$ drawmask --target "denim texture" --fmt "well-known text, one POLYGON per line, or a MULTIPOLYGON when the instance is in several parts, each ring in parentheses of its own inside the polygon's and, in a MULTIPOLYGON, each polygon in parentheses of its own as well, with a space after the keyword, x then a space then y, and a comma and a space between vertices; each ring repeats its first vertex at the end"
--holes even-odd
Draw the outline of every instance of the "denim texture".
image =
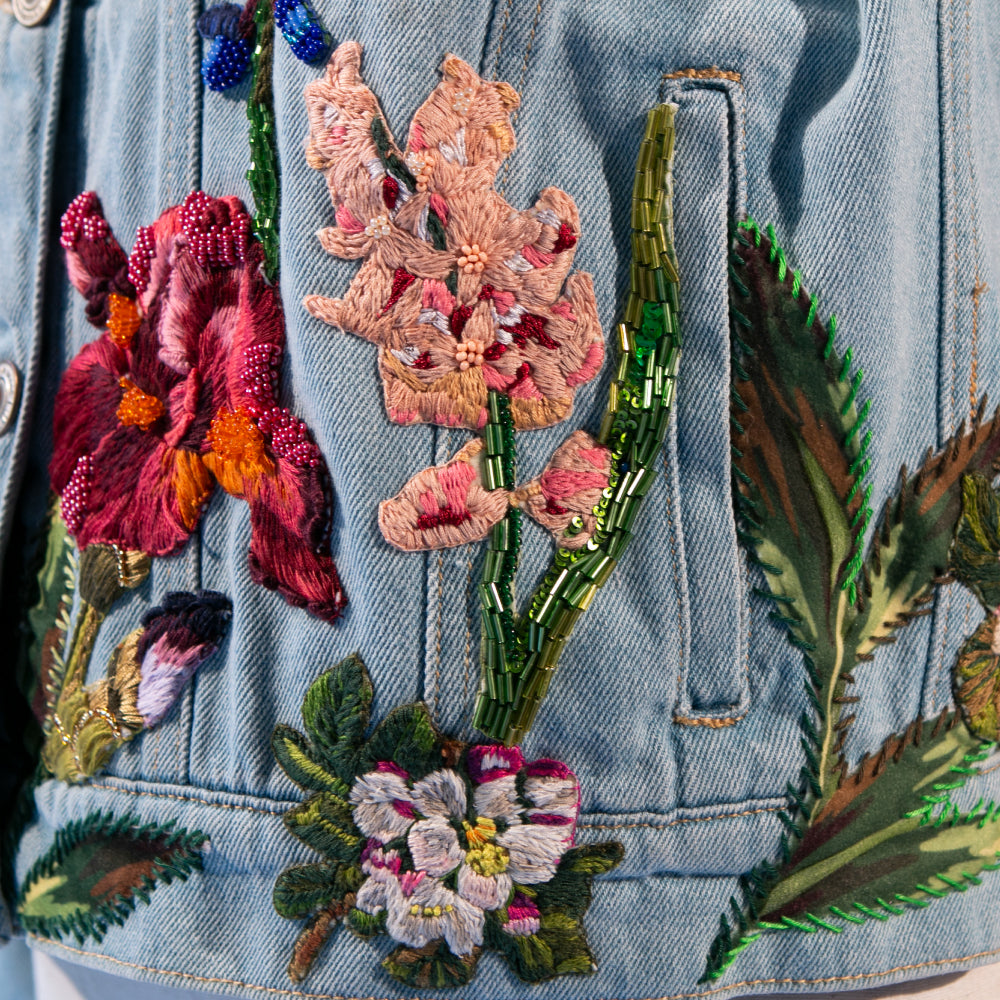
MULTIPOLYGON (((524 752, 567 761, 583 785, 580 841, 621 839, 626 861, 598 886, 586 922, 600 971, 529 988, 541 1000, 616 1000, 865 986, 955 970, 1000 957, 1000 873, 923 911, 833 934, 764 936, 717 985, 695 985, 737 876, 777 850, 785 788, 802 766, 798 719, 806 705, 802 663, 753 591, 764 583, 735 542, 728 451, 729 346, 725 252, 729 217, 744 211, 775 226, 790 257, 865 371, 864 392, 871 400, 873 509, 880 510, 899 473, 956 430, 981 392, 1000 401, 1000 319, 995 288, 1000 290, 1000 8, 990 0, 670 0, 472 0, 431 6, 404 0, 312 0, 334 40, 364 44, 363 72, 398 137, 438 79, 436 68, 448 50, 521 91, 516 148, 497 182, 515 208, 526 208, 545 185, 559 185, 578 201, 583 230, 575 265, 593 276, 607 340, 627 285, 631 177, 645 113, 662 96, 679 104, 675 203, 685 342, 675 418, 662 469, 637 522, 638 538, 575 632, 524 752), (682 69, 718 66, 741 79, 664 79, 682 69)), ((359 650, 375 682, 374 716, 422 697, 443 729, 466 739, 478 680, 478 546, 417 555, 391 550, 377 529, 376 508, 419 469, 447 460, 468 438, 467 432, 388 423, 371 345, 323 326, 299 305, 304 294, 341 295, 357 267, 323 253, 313 233, 333 218, 323 179, 304 162, 305 84, 321 70, 299 63, 279 39, 274 80, 282 184, 281 281, 288 330, 282 401, 311 426, 330 468, 335 494, 332 550, 351 604, 332 628, 250 583, 248 507, 218 491, 182 555, 156 561, 148 582, 120 602, 102 627, 89 678, 99 677, 114 646, 167 590, 205 587, 227 593, 235 606, 230 635, 161 724, 119 750, 106 774, 81 789, 45 782, 17 860, 20 878, 64 823, 100 808, 206 832, 205 872, 161 890, 99 944, 32 943, 59 956, 130 977, 236 996, 397 997, 417 995, 385 979, 377 966, 384 948, 338 930, 304 986, 293 988, 284 971, 298 927, 271 909, 273 879, 288 864, 316 859, 284 830, 280 817, 298 795, 273 760, 268 739, 275 723, 296 724, 309 681, 346 655, 359 650)), ((0 12, 0 356, 14 359, 26 381, 18 428, 0 440, 2 538, 31 528, 44 507, 53 397, 63 366, 95 334, 64 274, 54 222, 78 190, 95 189, 121 242, 195 188, 248 199, 245 84, 226 95, 202 91, 196 0, 61 0, 46 27, 27 30, 0 12)), ((936 714, 949 704, 953 655, 979 619, 971 596, 945 587, 933 608, 856 675, 862 704, 847 747, 852 763, 921 713, 936 714)), ((598 426, 611 363, 581 392, 568 423, 519 437, 521 478, 533 477, 572 428, 598 426)), ((513 1000, 529 993, 491 953, 462 1000, 513 1000)), ((529 594, 551 555, 549 535, 527 527, 517 592, 529 594)), ((1000 770, 978 782, 976 796, 1000 797, 1000 770)))

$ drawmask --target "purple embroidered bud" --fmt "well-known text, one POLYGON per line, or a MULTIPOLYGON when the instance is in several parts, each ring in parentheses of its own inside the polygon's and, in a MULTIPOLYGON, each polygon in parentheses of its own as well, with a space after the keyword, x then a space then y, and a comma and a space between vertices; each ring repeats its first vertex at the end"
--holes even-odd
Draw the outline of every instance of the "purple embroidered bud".
POLYGON ((197 28, 202 37, 209 40, 222 36, 234 41, 240 37, 239 24, 243 10, 239 5, 232 3, 222 3, 209 8, 200 15, 197 22, 197 28))
POLYGON ((536 903, 531 899, 518 891, 508 907, 508 921, 502 925, 503 931, 514 937, 528 936, 538 933, 541 926, 540 911, 536 903))
POLYGON ((467 757, 466 768, 474 783, 481 784, 499 779, 518 772, 524 765, 524 757, 518 747, 507 747, 500 745, 481 745, 470 748, 467 757))
POLYGON ((228 628, 232 610, 231 602, 224 595, 209 591, 168 593, 161 605, 149 611, 141 621, 145 630, 139 640, 136 652, 141 674, 136 705, 146 726, 155 725, 162 719, 198 666, 217 649, 228 628))

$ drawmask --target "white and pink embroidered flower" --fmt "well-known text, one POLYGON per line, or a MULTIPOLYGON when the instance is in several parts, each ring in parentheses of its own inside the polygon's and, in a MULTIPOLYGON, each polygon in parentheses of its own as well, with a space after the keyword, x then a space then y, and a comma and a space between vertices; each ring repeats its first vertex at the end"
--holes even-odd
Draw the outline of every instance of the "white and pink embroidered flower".
POLYGON ((407 839, 414 866, 440 878, 456 873, 457 894, 484 910, 495 910, 509 902, 514 885, 533 885, 551 880, 564 853, 571 846, 580 789, 574 775, 563 765, 550 761, 541 761, 525 766, 519 750, 478 746, 469 751, 468 770, 476 787, 469 802, 465 782, 452 770, 437 771, 414 787, 414 806, 423 817, 410 828, 407 839), (524 801, 518 797, 517 775, 524 768, 524 801))
POLYGON ((503 929, 511 935, 531 935, 539 929, 540 914, 534 902, 518 888, 546 883, 554 876, 564 853, 571 847, 579 805, 579 784, 573 772, 560 762, 545 759, 526 763, 518 747, 476 746, 467 751, 465 766, 469 781, 457 770, 443 767, 414 782, 393 762, 383 762, 357 781, 350 794, 355 824, 370 839, 362 855, 362 869, 367 877, 358 893, 356 907, 369 914, 386 914, 386 929, 396 940, 417 948, 443 937, 455 955, 466 955, 483 943, 484 912, 508 907, 503 929), (385 845, 405 838, 408 852, 385 845))
POLYGON ((369 876, 358 891, 355 904, 358 909, 373 915, 386 912, 386 931, 396 940, 412 947, 422 947, 432 941, 444 938, 453 954, 460 956, 468 955, 483 943, 484 912, 422 871, 398 872, 398 865, 388 864, 378 866, 367 864, 366 871, 369 876))

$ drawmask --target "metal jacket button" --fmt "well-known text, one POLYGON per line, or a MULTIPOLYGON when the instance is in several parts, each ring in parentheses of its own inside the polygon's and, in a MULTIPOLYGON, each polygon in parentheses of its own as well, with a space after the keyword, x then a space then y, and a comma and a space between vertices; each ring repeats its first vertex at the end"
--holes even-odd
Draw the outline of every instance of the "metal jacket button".
POLYGON ((19 22, 26 27, 34 27, 44 22, 49 15, 54 4, 54 0, 0 0, 0 8, 8 12, 12 12, 19 22))
POLYGON ((0 366, 0 435, 6 433, 14 422, 20 399, 20 376, 16 367, 9 361, 1 361, 0 366))

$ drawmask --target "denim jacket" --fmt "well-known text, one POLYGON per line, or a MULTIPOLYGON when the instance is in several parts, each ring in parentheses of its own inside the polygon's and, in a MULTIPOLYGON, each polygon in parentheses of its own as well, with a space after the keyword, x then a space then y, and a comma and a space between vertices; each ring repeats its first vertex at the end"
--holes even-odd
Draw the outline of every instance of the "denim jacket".
MULTIPOLYGON (((677 104, 673 208, 685 344, 673 421, 629 551, 573 634, 524 753, 568 762, 581 781, 578 843, 617 840, 626 848, 622 864, 596 881, 586 927, 599 970, 530 987, 536 997, 623 1000, 884 984, 995 961, 1000 953, 1000 875, 901 915, 832 933, 764 934, 722 978, 700 985, 706 955, 741 876, 777 850, 788 793, 801 768, 802 659, 770 617, 762 573, 739 544, 731 477, 728 249, 733 219, 769 221, 863 365, 869 409, 871 508, 880 511, 900 472, 952 436, 985 393, 1000 400, 1000 170, 1000 22, 989 0, 842 0, 476 0, 420 6, 399 0, 314 0, 332 40, 362 43, 364 76, 398 135, 433 86, 446 51, 518 90, 517 147, 496 181, 512 206, 526 208, 548 184, 570 193, 581 214, 577 269, 591 274, 608 345, 628 283, 631 176, 647 110, 663 99, 677 104)), ((147 582, 118 601, 98 635, 90 680, 97 679, 116 645, 169 590, 223 591, 234 608, 228 637, 160 724, 120 749, 102 774, 79 786, 43 780, 15 858, 19 883, 66 823, 101 811, 204 833, 203 870, 162 890, 97 942, 33 935, 31 946, 129 978, 244 997, 449 996, 448 990, 413 990, 385 980, 376 946, 340 928, 300 986, 284 972, 297 929, 271 906, 278 873, 316 855, 289 835, 281 818, 303 795, 276 765, 268 742, 275 724, 297 725, 304 692, 319 673, 358 651, 374 682, 373 718, 421 698, 443 731, 468 740, 478 682, 480 549, 467 546, 415 554, 389 548, 378 529, 376 507, 418 469, 447 461, 470 436, 463 430, 388 421, 369 344, 320 323, 299 304, 307 294, 343 295, 358 265, 322 253, 314 234, 334 216, 326 188, 302 153, 308 126, 303 88, 322 72, 275 47, 274 101, 281 184, 281 289, 287 331, 281 400, 309 425, 328 466, 334 495, 330 545, 350 604, 332 626, 250 581, 248 506, 218 490, 182 552, 155 561, 147 582)), ((250 201, 244 96, 203 89, 197 0, 58 2, 44 26, 28 28, 0 12, 0 359, 12 360, 22 378, 17 418, 0 440, 0 526, 11 563, 45 511, 55 392, 65 366, 95 334, 65 273, 56 222, 77 191, 96 190, 121 241, 196 189, 250 201)), ((848 755, 853 765, 921 713, 931 719, 951 704, 951 663, 979 618, 970 592, 952 585, 857 677, 858 711, 848 755)), ((515 1000, 527 989, 491 954, 461 997, 515 1000)), ((568 429, 599 424, 614 358, 577 395, 568 429)), ((567 428, 549 427, 522 436, 521 468, 536 476, 567 428)), ((521 575, 524 592, 543 574, 549 542, 526 530, 521 575)), ((1000 798, 1000 776, 985 774, 975 795, 1000 798)))

